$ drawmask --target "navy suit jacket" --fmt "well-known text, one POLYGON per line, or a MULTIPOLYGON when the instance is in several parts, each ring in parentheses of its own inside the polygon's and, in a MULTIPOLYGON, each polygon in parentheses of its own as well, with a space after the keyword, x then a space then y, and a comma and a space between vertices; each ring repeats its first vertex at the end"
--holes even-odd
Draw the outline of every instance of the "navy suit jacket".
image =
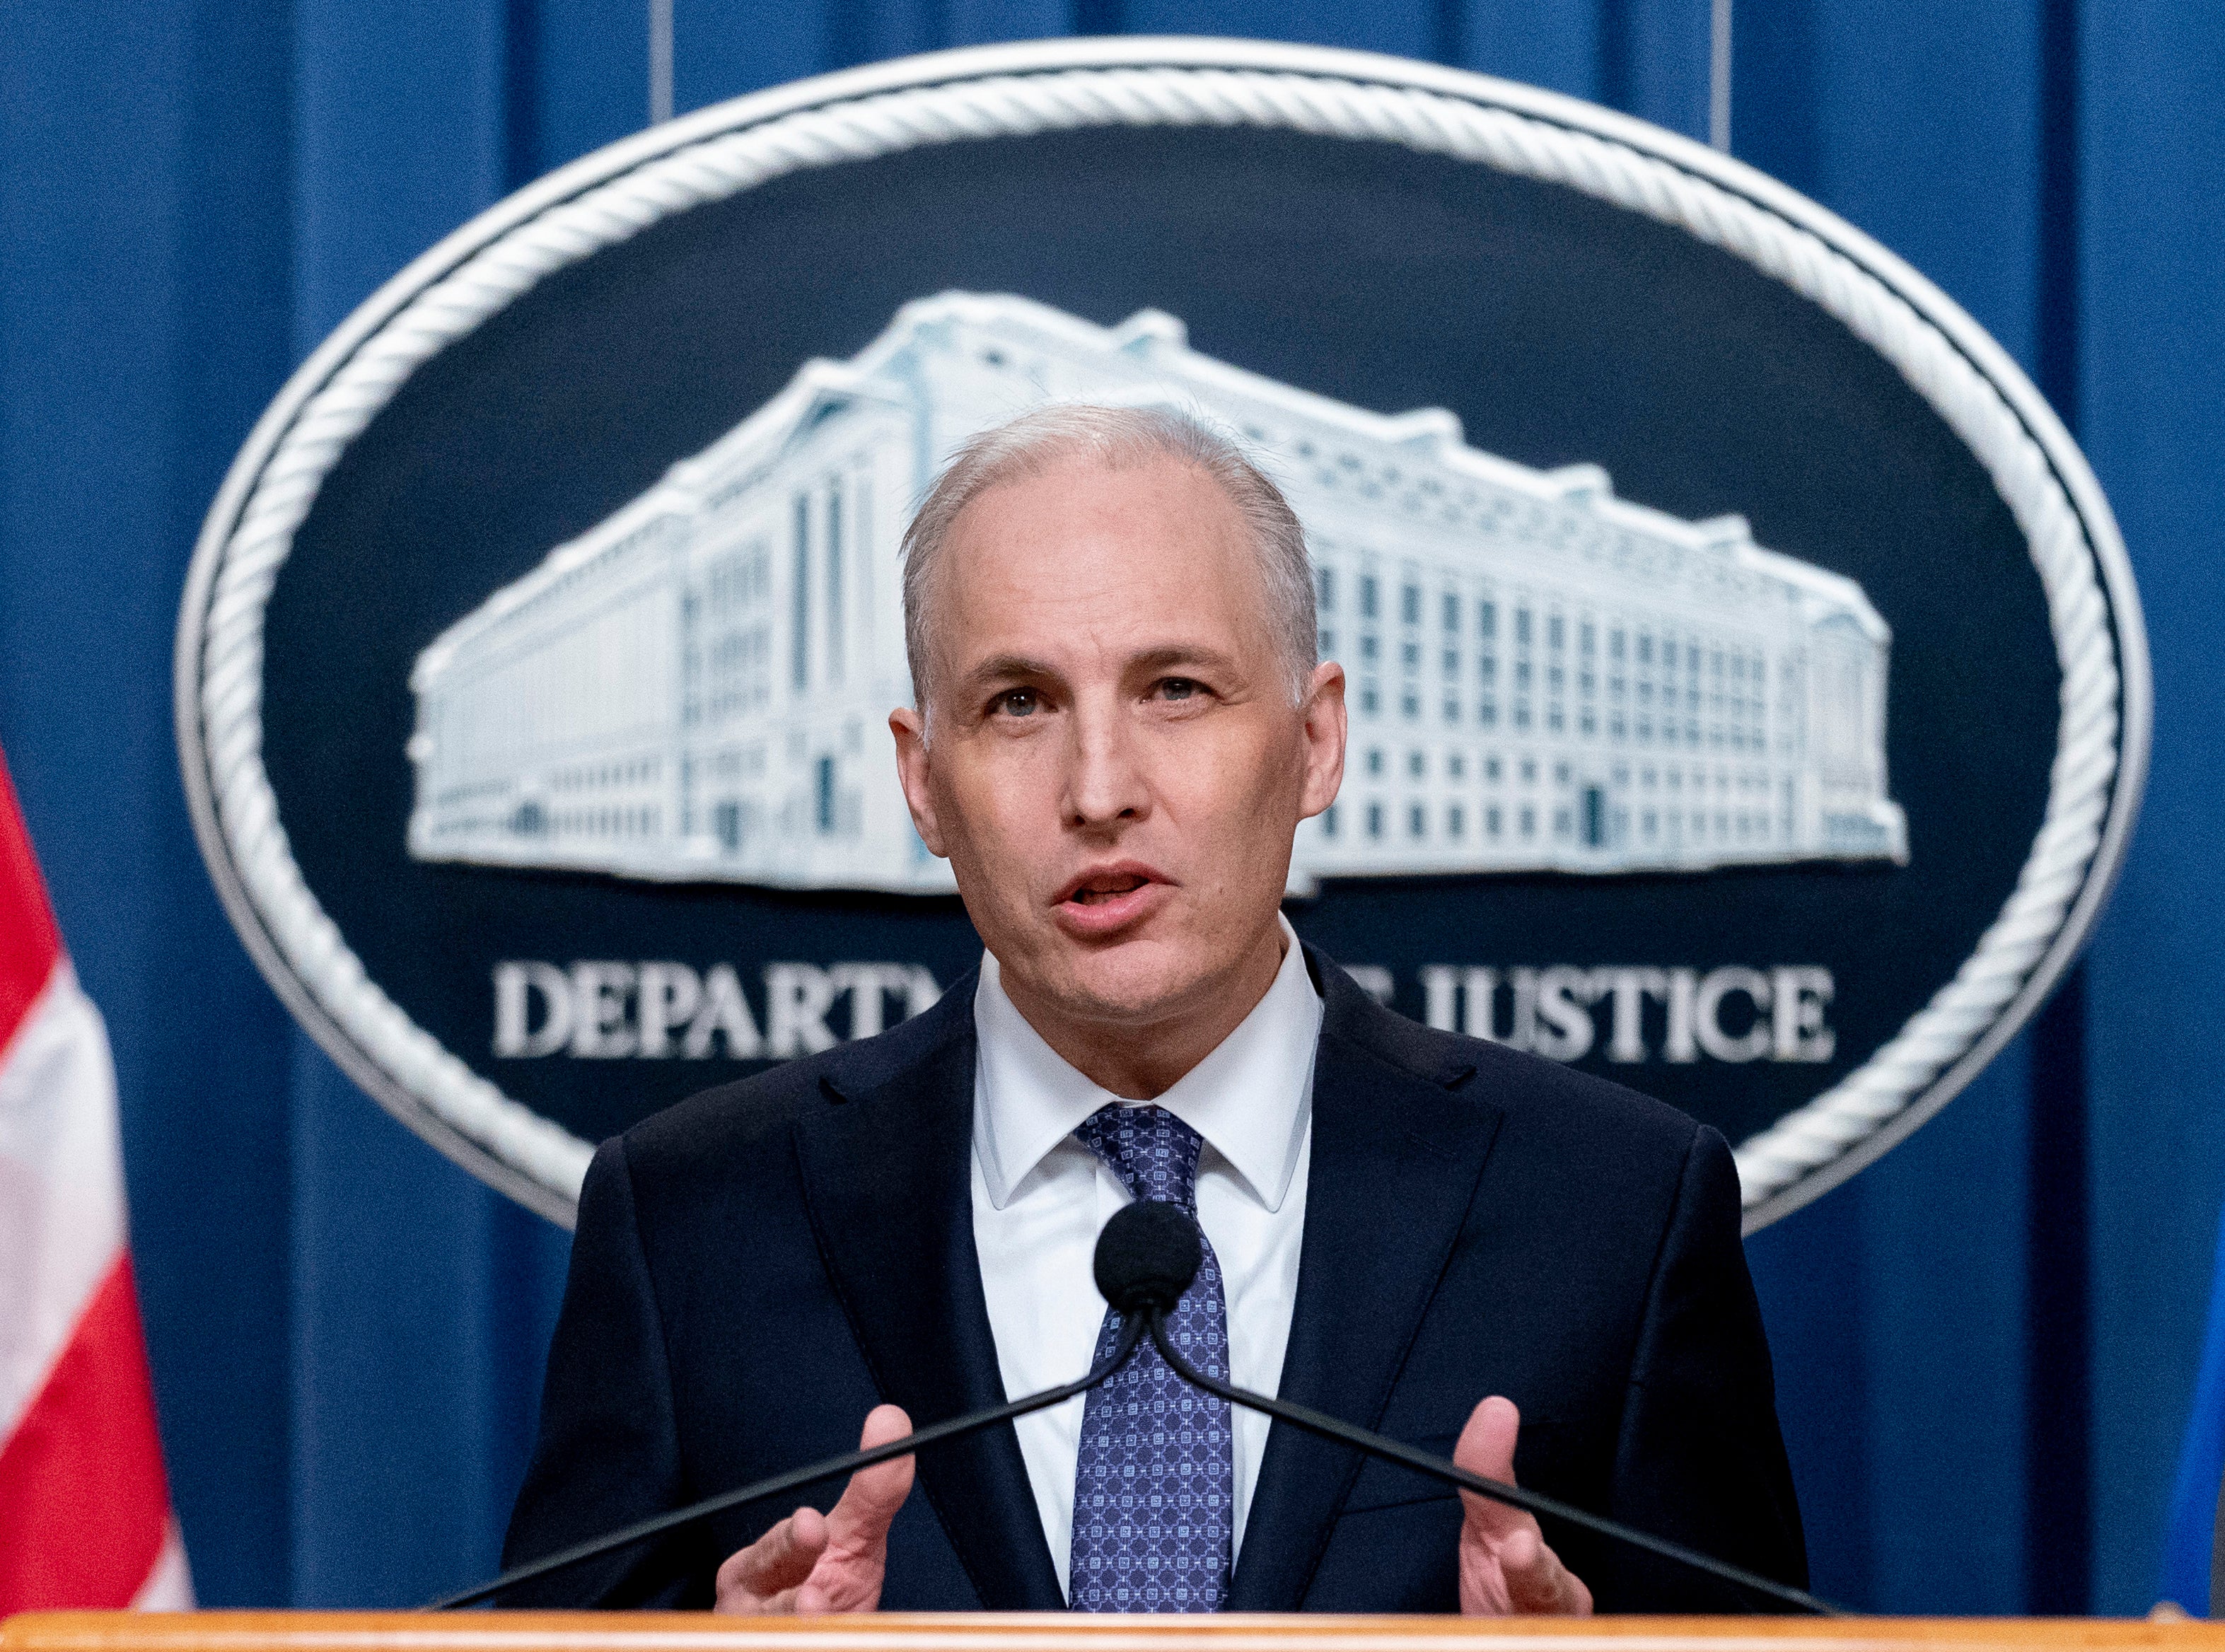
MULTIPOLYGON (((1308 950, 1326 1006, 1315 1073, 1312 1150, 1299 1278, 1280 1396, 1442 1454, 1486 1394, 1510 1396, 1523 1413, 1516 1465, 1520 1483, 1795 1585, 1806 1582, 1803 1543, 1775 1410, 1769 1357, 1741 1247, 1736 1179, 1722 1138, 1664 1104, 1546 1060, 1421 1026, 1379 1006, 1334 964, 1308 950)), ((865 1413, 891 1401, 922 1425, 1005 1400, 971 1228, 970 1161, 975 1045, 971 977, 900 1028, 693 1098, 602 1145, 587 1175, 535 1453, 505 1542, 506 1566, 855 1446, 865 1413)), ((1460 1502, 1439 1484, 1275 1424, 1268 1439, 1227 1604, 1232 1611, 1455 1611, 1460 1502)), ((892 1526, 884 1608, 1060 1610, 1064 1605, 1016 1436, 1009 1423, 921 1455, 917 1485, 892 1526)), ((676 1538, 562 1573, 505 1596, 505 1605, 707 1606, 717 1563, 789 1511, 791 1503, 735 1510, 676 1538)), ((1725 1586, 1550 1522, 1546 1535, 1607 1611, 1740 1611, 1749 1605, 1725 1586)))

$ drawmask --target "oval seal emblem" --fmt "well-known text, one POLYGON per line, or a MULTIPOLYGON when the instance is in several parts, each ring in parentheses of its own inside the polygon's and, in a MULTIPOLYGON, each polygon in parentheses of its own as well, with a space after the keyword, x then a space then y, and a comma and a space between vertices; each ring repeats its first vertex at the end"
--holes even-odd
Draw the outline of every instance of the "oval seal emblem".
POLYGON ((1248 41, 1102 40, 966 50, 843 73, 713 107, 586 158, 487 212, 396 275, 305 364, 257 426, 210 512, 183 599, 176 676, 181 760, 204 854, 244 940, 295 1014, 371 1094, 460 1162, 555 1220, 567 1220, 593 1142, 690 1092, 916 1014, 979 956, 946 869, 913 836, 894 778, 886 713, 906 698, 896 541, 941 459, 970 432, 1047 399, 1182 405, 1241 435, 1284 484, 1315 548, 1323 652, 1347 668, 1353 725, 1343 794, 1297 839, 1288 909, 1296 926, 1404 1012, 1596 1068, 1714 1123, 1735 1144, 1750 1226, 1796 1208, 1900 1140, 1968 1081, 2040 1001, 2089 927, 2125 846, 2146 763, 2149 686, 2137 595, 2108 509, 2073 442, 2003 351, 1937 288, 1857 231, 1743 165, 1643 123, 1550 93, 1414 62, 1248 41))

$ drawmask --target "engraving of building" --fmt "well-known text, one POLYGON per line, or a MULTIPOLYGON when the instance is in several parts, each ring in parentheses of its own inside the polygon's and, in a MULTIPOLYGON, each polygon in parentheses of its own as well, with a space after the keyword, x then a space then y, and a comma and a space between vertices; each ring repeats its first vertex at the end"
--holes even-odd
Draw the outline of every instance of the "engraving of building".
POLYGON ((1441 408, 1385 416, 1286 385, 1190 350, 1181 321, 1151 310, 1106 328, 1023 298, 949 294, 911 302, 852 361, 815 361, 734 430, 448 628, 415 664, 416 796, 408 844, 418 858, 794 888, 945 893, 955 886, 914 833, 897 785, 887 712, 911 698, 902 637, 897 547, 908 513, 955 446, 975 431, 1047 401, 1182 407, 1237 433, 1265 460, 1306 526, 1317 570, 1322 653, 1346 665, 1352 717, 1347 776, 1338 803, 1297 833, 1292 887, 1331 876, 1679 870, 1825 858, 1905 860, 1905 820, 1886 790, 1885 730, 1889 630, 1854 582, 1754 544, 1741 517, 1693 522, 1616 497, 1595 465, 1539 472, 1466 446, 1457 419, 1441 408))

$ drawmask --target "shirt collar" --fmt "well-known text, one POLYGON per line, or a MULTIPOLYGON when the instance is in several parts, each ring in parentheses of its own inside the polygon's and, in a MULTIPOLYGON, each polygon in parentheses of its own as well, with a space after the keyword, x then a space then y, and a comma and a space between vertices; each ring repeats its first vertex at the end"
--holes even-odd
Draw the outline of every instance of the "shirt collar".
MULTIPOLYGON (((1284 943, 1284 959, 1265 996, 1222 1042, 1155 1102, 1197 1131, 1267 1211, 1278 1210, 1288 1191, 1309 1115, 1312 1073, 1323 1010, 1294 932, 1278 917, 1284 943)), ((1019 1013, 1002 988, 1000 967, 993 954, 985 953, 973 1003, 978 1043, 974 1130, 975 1151, 992 1205, 1001 1211, 1043 1159, 1100 1107, 1120 1101, 1066 1062, 1019 1013)))

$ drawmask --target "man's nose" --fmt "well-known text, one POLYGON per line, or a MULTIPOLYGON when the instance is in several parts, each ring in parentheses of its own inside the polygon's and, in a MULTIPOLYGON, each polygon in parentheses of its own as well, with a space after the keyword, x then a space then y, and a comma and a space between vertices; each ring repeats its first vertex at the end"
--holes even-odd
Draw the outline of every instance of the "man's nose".
POLYGON ((1063 812, 1068 826, 1083 829, 1108 827, 1120 821, 1142 819, 1150 810, 1150 794, 1132 726, 1118 705, 1106 703, 1078 705, 1070 726, 1073 730, 1063 812))

